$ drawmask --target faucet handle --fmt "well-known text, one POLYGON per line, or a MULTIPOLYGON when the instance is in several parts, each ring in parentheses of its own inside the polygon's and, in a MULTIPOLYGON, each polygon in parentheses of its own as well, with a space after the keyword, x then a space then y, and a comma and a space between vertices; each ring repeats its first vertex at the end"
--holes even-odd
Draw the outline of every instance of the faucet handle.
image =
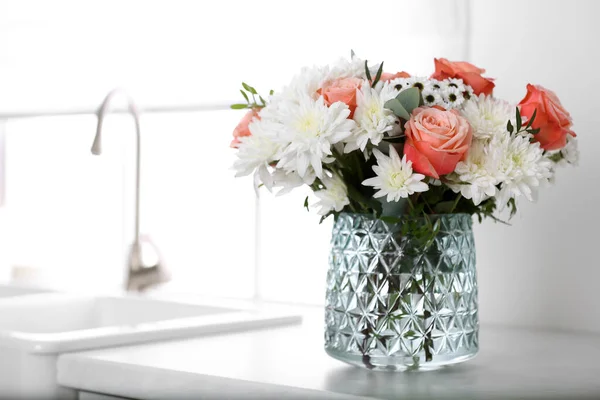
POLYGON ((158 249, 148 236, 142 234, 138 242, 134 242, 131 246, 128 259, 127 278, 126 287, 127 291, 136 291, 140 292, 170 280, 170 275, 163 263, 162 258, 158 249))

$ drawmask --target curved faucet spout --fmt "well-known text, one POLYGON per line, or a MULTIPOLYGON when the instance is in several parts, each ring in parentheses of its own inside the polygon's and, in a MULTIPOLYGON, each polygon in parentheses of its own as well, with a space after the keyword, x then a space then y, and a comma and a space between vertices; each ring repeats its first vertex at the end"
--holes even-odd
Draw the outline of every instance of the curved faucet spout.
POLYGON ((169 276, 162 263, 159 251, 147 235, 140 237, 140 175, 141 145, 140 122, 140 112, 131 98, 121 89, 115 89, 106 96, 96 113, 98 118, 96 134, 91 149, 92 154, 101 155, 101 138, 104 119, 109 110, 112 99, 120 94, 127 100, 128 111, 134 118, 136 134, 135 180, 134 240, 129 250, 126 286, 127 290, 141 291, 147 288, 169 280, 169 276), (155 253, 148 258, 142 255, 149 251, 155 253))
POLYGON ((112 101, 116 96, 121 95, 126 99, 128 110, 134 119, 136 135, 136 146, 135 169, 136 173, 135 182, 135 201, 134 244, 139 246, 140 228, 140 187, 141 145, 140 122, 140 115, 139 110, 132 98, 121 88, 117 88, 108 93, 96 113, 98 119, 96 133, 91 149, 92 154, 96 155, 100 155, 102 151, 102 131, 104 119, 106 115, 109 111, 109 107, 112 101))

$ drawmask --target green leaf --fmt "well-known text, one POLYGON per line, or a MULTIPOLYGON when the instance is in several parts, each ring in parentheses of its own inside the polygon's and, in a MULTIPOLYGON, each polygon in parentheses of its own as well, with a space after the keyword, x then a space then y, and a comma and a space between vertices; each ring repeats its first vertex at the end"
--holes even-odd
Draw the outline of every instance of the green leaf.
POLYGON ((271 94, 271 97, 274 93, 274 90, 271 89, 269 93, 270 96, 271 94))
MULTIPOLYGON (((396 100, 398 100, 406 111, 410 114, 414 109, 418 107, 420 102, 420 92, 418 88, 414 87, 415 88, 410 88, 401 92, 396 96, 396 100)), ((404 119, 409 119, 411 115, 409 117, 404 119)))
POLYGON ((514 130, 514 128, 510 120, 509 120, 507 124, 507 129, 510 134, 512 134, 514 130))
POLYGON ((246 93, 242 90, 240 90, 241 93, 248 103, 249 103, 249 99, 246 93))
POLYGON ((257 94, 257 92, 254 88, 243 82, 242 83, 243 88, 252 94, 257 94))
POLYGON ((384 105, 384 107, 391 110, 397 116, 406 120, 410 119, 410 114, 404 107, 401 102, 397 99, 392 99, 387 101, 384 105))
POLYGON ((368 66, 368 62, 369 61, 365 60, 365 71, 367 79, 370 81, 372 80, 370 72, 368 66))
POLYGON ((305 199, 304 203, 304 207, 305 207, 307 211, 311 211, 309 209, 309 198, 308 195, 305 199))
POLYGON ((518 107, 516 109, 516 130, 518 133, 521 129, 522 125, 522 121, 520 111, 518 107))
POLYGON ((539 133, 540 132, 540 128, 536 128, 534 129, 528 129, 527 132, 534 135, 539 133))
POLYGON ((381 63, 378 70, 375 78, 371 86, 374 87, 379 81, 381 77, 383 68, 383 62, 381 62, 381 63))
POLYGON ((261 97, 263 96, 259 96, 259 98, 263 106, 266 106, 266 101, 261 97))
POLYGON ((390 216, 381 216, 379 219, 387 223, 392 224, 396 224, 401 222, 402 220, 401 218, 390 216))
POLYGON ((248 104, 243 104, 239 103, 241 104, 234 104, 230 106, 233 109, 244 109, 248 108, 248 104))
POLYGON ((533 113, 527 124, 525 129, 526 129, 530 128, 534 121, 536 116, 537 110, 537 108, 535 108, 533 113))

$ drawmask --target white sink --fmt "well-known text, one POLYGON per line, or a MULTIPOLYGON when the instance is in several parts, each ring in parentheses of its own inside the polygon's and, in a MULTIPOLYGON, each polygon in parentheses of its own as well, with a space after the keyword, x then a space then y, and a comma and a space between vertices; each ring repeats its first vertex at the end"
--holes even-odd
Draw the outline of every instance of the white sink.
POLYGON ((0 285, 0 299, 5 298, 19 296, 50 292, 47 290, 37 288, 17 286, 11 285, 0 285))
MULTIPOLYGON (((259 328, 300 322, 302 317, 293 313, 267 310, 258 308, 240 309, 198 304, 190 304, 136 297, 89 297, 56 293, 47 293, 12 298, 0 301, 0 398, 7 396, 14 398, 75 398, 75 393, 56 384, 56 359, 60 353, 124 345, 259 328)), ((201 363, 201 355, 190 355, 196 357, 201 363)))

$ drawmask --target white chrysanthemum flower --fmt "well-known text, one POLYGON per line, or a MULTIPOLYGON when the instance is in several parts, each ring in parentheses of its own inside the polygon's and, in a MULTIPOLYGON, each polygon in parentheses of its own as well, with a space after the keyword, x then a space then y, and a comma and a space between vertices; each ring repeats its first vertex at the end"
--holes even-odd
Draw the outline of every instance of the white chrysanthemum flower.
POLYGON ((306 184, 309 185, 313 183, 315 179, 314 171, 310 168, 304 178, 299 176, 296 171, 288 172, 280 168, 275 168, 271 174, 272 180, 272 186, 273 190, 278 189, 275 196, 279 196, 290 193, 294 189, 300 187, 306 184))
POLYGON ((327 108, 322 97, 314 102, 309 96, 302 97, 299 103, 281 103, 279 112, 282 123, 282 129, 279 136, 289 144, 282 152, 281 157, 277 165, 289 172, 296 171, 303 179, 312 168, 316 176, 320 178, 323 176, 322 163, 327 163, 333 161, 331 147, 335 144, 345 140, 351 135, 356 123, 348 118, 350 111, 346 103, 336 102, 327 108))
POLYGON ((348 196, 346 184, 344 182, 342 178, 335 174, 331 177, 325 174, 321 180, 325 188, 314 192, 315 196, 320 200, 311 206, 321 208, 317 211, 319 215, 327 215, 329 212, 334 211, 338 212, 342 211, 344 207, 350 203, 348 196))
POLYGON ((373 165, 373 170, 376 174, 376 177, 367 179, 361 183, 366 186, 373 186, 377 191, 374 195, 375 198, 387 196, 387 202, 398 201, 402 198, 406 198, 410 195, 416 192, 423 192, 428 190, 428 185, 422 181, 425 175, 413 173, 411 161, 407 161, 405 155, 401 160, 395 148, 390 145, 390 157, 386 156, 380 151, 376 149, 373 150, 377 160, 377 165, 373 165))
POLYGON ((281 128, 280 125, 269 120, 264 119, 258 120, 256 119, 248 125, 252 136, 241 137, 236 160, 233 167, 236 172, 236 177, 245 176, 254 172, 257 184, 263 183, 270 190, 272 187, 273 181, 269 169, 269 165, 277 160, 282 147, 282 142, 277 138, 277 134, 281 128))
POLYGON ((491 96, 487 96, 480 94, 479 96, 475 96, 466 102, 462 110, 462 114, 468 121, 473 129, 474 137, 481 139, 488 139, 497 135, 504 135, 506 132, 507 122, 511 120, 514 127, 515 111, 515 107, 507 102, 502 100, 496 99, 491 96))
POLYGON ((357 91, 357 106, 353 118, 356 124, 352 137, 348 140, 345 149, 346 153, 359 149, 364 152, 368 141, 377 146, 382 140, 385 133, 392 134, 396 126, 397 118, 391 110, 384 108, 385 103, 389 100, 395 97, 396 92, 392 86, 388 85, 377 85, 377 88, 372 88, 368 83, 363 85, 360 91, 357 91))
POLYGON ((497 195, 499 202, 499 208, 504 207, 510 198, 516 198, 523 196, 531 201, 535 201, 537 197, 537 188, 542 184, 547 182, 552 176, 552 163, 545 155, 538 142, 530 143, 531 137, 528 135, 506 135, 499 141, 502 147, 503 156, 499 166, 499 170, 503 177, 500 191, 497 195))
POLYGON ((291 82, 281 90, 275 93, 270 97, 268 106, 261 110, 261 117, 281 122, 284 117, 280 114, 292 103, 297 105, 307 97, 316 101, 319 96, 317 92, 329 73, 329 66, 322 67, 303 67, 300 72, 292 78, 291 82))
POLYGON ((567 138, 567 142, 566 146, 562 149, 560 151, 562 158, 559 164, 563 165, 567 164, 571 164, 577 166, 579 163, 580 152, 579 152, 577 140, 576 138, 569 135, 567 138))
POLYGON ((460 182, 456 184, 447 184, 456 193, 460 192, 462 196, 473 201, 474 205, 479 205, 483 201, 496 195, 497 189, 496 185, 503 180, 500 168, 500 164, 503 159, 503 149, 495 141, 486 141, 474 139, 469 149, 467 159, 458 163, 453 174, 448 177, 449 180, 460 182))
MULTIPOLYGON (((325 80, 333 80, 343 78, 354 77, 362 79, 366 79, 365 65, 365 61, 355 56, 350 60, 341 58, 332 65, 325 78, 325 80)), ((380 64, 372 66, 369 66, 369 71, 373 79, 375 77, 380 64)))

